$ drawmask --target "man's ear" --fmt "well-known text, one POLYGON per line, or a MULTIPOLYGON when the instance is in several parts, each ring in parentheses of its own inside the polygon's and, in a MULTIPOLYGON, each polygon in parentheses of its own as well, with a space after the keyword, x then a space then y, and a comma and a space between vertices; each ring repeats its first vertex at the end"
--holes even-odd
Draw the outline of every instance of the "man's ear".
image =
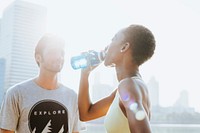
POLYGON ((35 60, 38 62, 40 62, 41 58, 42 57, 38 54, 35 54, 35 60))
POLYGON ((131 43, 127 42, 123 44, 121 48, 120 52, 124 52, 128 50, 130 46, 130 44, 131 43))

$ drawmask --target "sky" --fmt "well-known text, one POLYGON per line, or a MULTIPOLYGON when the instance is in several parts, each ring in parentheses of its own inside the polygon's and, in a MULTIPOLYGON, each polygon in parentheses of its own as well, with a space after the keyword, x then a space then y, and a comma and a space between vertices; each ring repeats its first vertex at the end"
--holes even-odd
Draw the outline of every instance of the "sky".
MULTIPOLYGON (((200 60, 197 58, 200 57, 200 41, 199 37, 200 25, 200 1, 196 0, 172 0, 164 1, 154 0, 150 1, 146 0, 99 0, 101 1, 87 0, 82 1, 74 0, 26 0, 45 6, 48 12, 47 27, 47 31, 55 33, 63 37, 67 43, 65 65, 61 73, 62 82, 77 92, 79 82, 80 70, 73 70, 70 65, 70 57, 91 49, 98 50, 102 49, 110 43, 112 38, 120 29, 132 24, 140 24, 149 28, 154 34, 156 41, 156 48, 154 56, 140 67, 140 72, 146 84, 153 76, 159 83, 159 102, 161 106, 172 106, 178 98, 182 90, 186 90, 189 95, 189 105, 200 112, 200 90, 200 69, 200 60)), ((95 73, 100 73, 102 83, 108 84, 112 84, 115 73, 114 68, 107 68, 101 64, 92 74, 90 78, 91 83, 93 83, 95 73)), ((0 0, 0 15, 2 15, 3 10, 14 0, 0 0)))

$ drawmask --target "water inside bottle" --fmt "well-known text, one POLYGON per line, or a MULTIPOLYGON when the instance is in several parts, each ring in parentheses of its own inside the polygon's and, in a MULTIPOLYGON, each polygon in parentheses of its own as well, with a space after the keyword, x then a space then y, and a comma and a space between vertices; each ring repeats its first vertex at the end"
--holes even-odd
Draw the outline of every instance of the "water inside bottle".
POLYGON ((72 57, 71 60, 71 65, 73 69, 86 68, 87 66, 87 60, 84 56, 80 56, 78 57, 72 57))

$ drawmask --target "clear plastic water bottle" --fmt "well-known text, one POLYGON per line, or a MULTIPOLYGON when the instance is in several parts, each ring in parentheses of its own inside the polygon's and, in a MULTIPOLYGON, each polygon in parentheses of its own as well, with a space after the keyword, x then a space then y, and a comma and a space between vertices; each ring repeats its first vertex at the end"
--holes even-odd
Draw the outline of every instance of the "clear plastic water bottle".
POLYGON ((105 56, 105 51, 103 51, 103 50, 99 52, 93 50, 89 50, 91 51, 85 52, 77 56, 72 57, 71 60, 71 64, 72 68, 76 70, 77 69, 81 69, 85 68, 89 66, 95 66, 99 64, 104 60, 105 56))

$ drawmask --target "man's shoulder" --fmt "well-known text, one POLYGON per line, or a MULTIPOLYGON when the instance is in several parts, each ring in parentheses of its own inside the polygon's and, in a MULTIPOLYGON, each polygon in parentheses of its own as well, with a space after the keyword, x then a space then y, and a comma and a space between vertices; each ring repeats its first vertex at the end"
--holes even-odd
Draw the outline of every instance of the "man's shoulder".
POLYGON ((7 92, 15 92, 26 87, 27 86, 28 86, 32 83, 33 79, 29 79, 25 80, 15 84, 9 88, 8 88, 7 92))
POLYGON ((63 89, 68 93, 70 93, 72 95, 77 95, 77 93, 75 92, 76 91, 62 84, 63 89))

